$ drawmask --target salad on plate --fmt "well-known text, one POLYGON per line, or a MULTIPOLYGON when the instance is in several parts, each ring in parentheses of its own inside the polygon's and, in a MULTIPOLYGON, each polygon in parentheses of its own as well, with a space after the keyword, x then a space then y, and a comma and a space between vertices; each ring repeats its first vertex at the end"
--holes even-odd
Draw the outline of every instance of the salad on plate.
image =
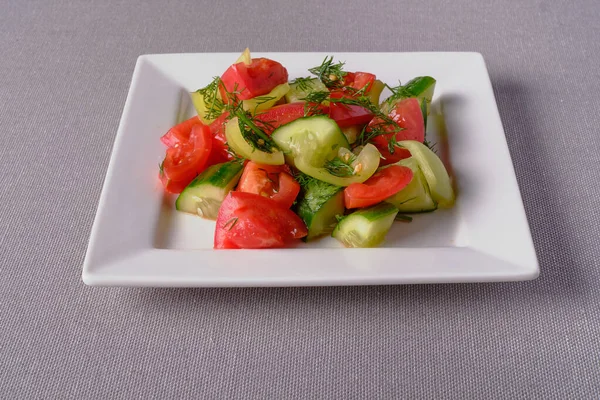
POLYGON ((293 247, 299 240, 311 241, 330 234, 347 247, 374 247, 382 243, 395 221, 410 222, 412 214, 450 207, 454 204, 455 196, 447 170, 424 137, 436 80, 428 76, 420 76, 392 88, 369 72, 347 71, 343 62, 327 57, 317 66, 308 70, 306 76, 290 80, 286 68, 277 61, 265 58, 253 58, 247 49, 220 77, 214 77, 207 86, 190 93, 197 115, 172 127, 161 139, 166 148, 165 158, 160 165, 159 177, 166 192, 179 195, 174 203, 177 210, 215 221, 214 249, 269 248, 293 247), (387 86, 392 95, 380 102, 380 95, 387 86))

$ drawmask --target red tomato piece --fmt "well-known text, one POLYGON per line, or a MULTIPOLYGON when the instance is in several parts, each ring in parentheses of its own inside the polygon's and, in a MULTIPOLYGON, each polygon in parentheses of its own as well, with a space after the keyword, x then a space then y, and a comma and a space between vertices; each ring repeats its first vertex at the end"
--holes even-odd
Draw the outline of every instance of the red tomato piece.
POLYGON ((251 248, 266 248, 281 247, 295 240, 307 235, 307 229, 303 221, 293 212, 271 199, 252 193, 232 191, 227 196, 220 207, 215 229, 214 244, 214 249, 251 248))
POLYGON ((385 147, 377 145, 376 146, 380 152, 383 159, 380 160, 380 164, 381 166, 393 164, 403 159, 411 157, 411 153, 406 149, 396 147, 393 154, 389 152, 388 146, 385 147))
POLYGON ((376 204, 397 193, 409 184, 413 177, 413 173, 410 168, 402 166, 393 165, 380 170, 363 183, 353 183, 344 189, 344 200, 346 208, 350 208, 367 207, 376 204))
POLYGON ((187 185, 186 183, 181 181, 182 182, 173 181, 167 178, 164 173, 160 172, 159 173, 159 178, 166 192, 170 193, 175 194, 181 193, 185 188, 187 185))
MULTIPOLYGON (((423 117, 419 101, 415 98, 410 98, 399 101, 389 115, 403 130, 395 133, 395 141, 410 140, 414 140, 422 143, 425 138, 425 130, 423 117)), ((396 147, 393 154, 389 153, 388 145, 390 141, 394 136, 393 127, 388 126, 384 126, 384 130, 392 132, 391 133, 374 137, 372 141, 379 150, 385 159, 380 161, 382 165, 392 164, 404 158, 410 157, 410 153, 405 149, 396 147)), ((374 118, 369 124, 368 128, 380 124, 384 121, 378 118, 374 118)))
POLYGON ((360 90, 366 87, 365 93, 369 93, 374 82, 377 77, 373 74, 365 72, 355 72, 353 81, 349 86, 357 90, 360 90))
POLYGON ((229 112, 225 112, 212 122, 209 126, 211 133, 213 137, 212 143, 213 147, 213 152, 210 157, 214 160, 222 160, 214 163, 224 162, 233 159, 233 155, 229 151, 226 140, 225 133, 225 125, 229 116, 229 112))
POLYGON ((274 200, 279 203, 286 208, 290 208, 293 204, 301 189, 300 185, 290 174, 285 172, 280 172, 278 179, 278 190, 270 197, 274 200))
POLYGON ((202 124, 201 120, 196 116, 191 118, 178 124, 173 127, 164 135, 159 139, 168 147, 172 147, 176 144, 186 142, 188 141, 191 133, 192 127, 196 125, 202 124))
MULTIPOLYGON (((305 102, 296 102, 292 103, 286 104, 273 107, 266 111, 257 115, 256 116, 257 123, 262 128, 264 132, 270 135, 277 127, 288 123, 305 116, 305 111, 309 111, 305 107, 305 102)), ((330 108, 320 105, 318 107, 319 113, 327 114, 330 108)), ((315 114, 314 113, 310 113, 306 115, 306 116, 315 114)))
POLYGON ((256 194, 273 199, 286 208, 290 208, 300 191, 300 185, 291 175, 290 169, 287 165, 279 166, 272 166, 259 164, 249 161, 245 166, 237 190, 244 192, 256 194))
MULTIPOLYGON (((373 118, 373 114, 362 106, 342 104, 331 101, 329 109, 329 114, 330 118, 336 121, 336 122, 341 128, 353 125, 364 125, 370 122, 373 118)), ((349 94, 342 91, 332 91, 330 97, 333 99, 347 97, 351 97, 349 94)))
POLYGON ((204 170, 209 159, 212 148, 212 137, 208 126, 201 124, 192 126, 189 142, 179 143, 167 149, 166 156, 163 162, 159 175, 164 185, 166 190, 172 193, 179 193, 186 186, 200 173, 204 170))
POLYGON ((220 88, 221 94, 225 102, 229 101, 226 92, 232 93, 237 92, 237 99, 244 100, 263 95, 268 93, 278 85, 288 82, 288 74, 287 69, 278 62, 265 58, 254 58, 250 66, 241 62, 230 66, 221 77, 223 84, 220 88))
POLYGON ((344 86, 351 86, 355 79, 355 73, 351 72, 346 72, 346 75, 344 75, 344 83, 343 81, 344 86))

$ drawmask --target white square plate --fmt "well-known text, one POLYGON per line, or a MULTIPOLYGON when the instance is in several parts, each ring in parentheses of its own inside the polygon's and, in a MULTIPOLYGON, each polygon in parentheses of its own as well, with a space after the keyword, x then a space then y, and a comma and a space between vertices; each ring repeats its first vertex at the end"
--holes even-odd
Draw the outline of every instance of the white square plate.
MULTIPOLYGON (((234 53, 214 54, 173 54, 140 56, 137 62, 99 204, 83 269, 83 281, 90 285, 149 286, 290 286, 431 283, 524 280, 538 276, 538 264, 508 148, 484 60, 479 53, 331 53, 336 60, 345 61, 348 70, 371 72, 392 86, 420 75, 429 75, 438 79, 427 134, 433 142, 438 142, 438 152, 451 167, 457 190, 457 201, 454 208, 415 216, 413 223, 395 223, 381 248, 367 249, 344 249, 335 239, 327 238, 292 249, 250 250, 212 250, 214 222, 174 211, 173 198, 164 194, 156 175, 165 150, 159 139, 171 126, 194 113, 187 92, 205 86, 213 77, 221 74, 239 55, 234 53)), ((307 75, 307 69, 321 63, 326 53, 257 53, 252 56, 273 58, 288 68, 290 79, 307 75)))

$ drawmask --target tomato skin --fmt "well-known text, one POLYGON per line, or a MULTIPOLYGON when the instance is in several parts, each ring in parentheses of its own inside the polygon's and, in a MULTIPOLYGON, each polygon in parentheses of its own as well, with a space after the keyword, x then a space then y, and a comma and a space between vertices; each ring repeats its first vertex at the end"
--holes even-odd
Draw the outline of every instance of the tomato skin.
POLYGON ((225 112, 212 122, 209 126, 211 133, 213 137, 212 144, 213 148, 213 152, 211 155, 212 160, 217 161, 208 164, 211 165, 222 162, 228 161, 233 159, 235 157, 227 150, 229 150, 225 136, 225 125, 227 121, 229 116, 229 112, 225 112))
POLYGON ((196 125, 202 124, 201 120, 196 116, 191 118, 178 124, 173 127, 165 134, 160 138, 161 142, 168 147, 172 147, 179 143, 183 143, 188 141, 190 136, 192 127, 196 125))
MULTIPOLYGON (((338 125, 342 128, 354 125, 364 125, 370 122, 373 118, 373 114, 368 110, 363 107, 356 105, 350 105, 337 103, 332 101, 329 108, 329 115, 331 119, 335 120, 338 125)), ((340 90, 331 91, 330 97, 333 99, 337 99, 352 96, 348 93, 340 90)))
POLYGON ((164 173, 160 172, 159 173, 159 178, 166 192, 170 193, 175 194, 181 193, 185 187, 188 185, 183 182, 179 182, 173 181, 167 178, 164 173))
MULTIPOLYGON (((404 129, 395 133, 395 141, 410 140, 414 140, 423 143, 425 138, 425 128, 421 108, 419 102, 416 98, 410 98, 399 101, 389 114, 389 117, 404 129)), ((377 136, 372 141, 379 150, 385 159, 380 161, 382 165, 386 165, 394 163, 402 159, 410 157, 408 150, 396 147, 393 154, 389 153, 388 145, 389 141, 394 135, 392 126, 383 128, 391 133, 377 136)), ((369 124, 367 131, 373 126, 382 123, 382 119, 374 118, 369 124)))
POLYGON ((250 66, 242 62, 230 66, 221 77, 223 84, 220 88, 221 95, 225 102, 229 101, 226 92, 232 93, 236 92, 238 99, 245 100, 269 93, 275 86, 288 82, 288 73, 286 68, 278 62, 265 58, 253 58, 250 66))
POLYGON ((278 191, 273 194, 271 198, 286 208, 290 208, 293 204, 299 193, 301 189, 300 185, 290 174, 285 172, 280 172, 278 179, 278 191))
POLYGON ((179 193, 200 173, 205 169, 209 160, 212 148, 212 137, 209 127, 202 124, 192 126, 189 141, 175 144, 174 146, 167 149, 166 154, 159 176, 166 190, 171 193, 179 193))
POLYGON ((367 207, 376 204, 397 193, 409 184, 413 177, 413 173, 410 168, 402 166, 393 165, 380 170, 363 183, 355 183, 350 185, 344 189, 344 200, 346 208, 352 208, 367 207))
MULTIPOLYGON (((310 113, 305 115, 305 102, 296 102, 294 103, 285 104, 273 107, 266 111, 256 115, 257 124, 262 128, 265 133, 270 134, 278 127, 308 115, 313 115, 316 113, 310 113)), ((318 113, 328 114, 329 108, 325 106, 319 105, 318 108, 318 113)))
POLYGON ((347 86, 349 86, 357 90, 361 90, 366 86, 365 93, 369 93, 376 78, 376 75, 370 73, 364 72, 357 72, 353 74, 353 81, 347 86))
POLYGON ((232 191, 227 196, 220 207, 217 219, 214 240, 214 249, 254 248, 269 248, 282 247, 297 239, 307 235, 307 230, 303 221, 294 213, 271 199, 255 194, 236 191, 232 191))
POLYGON ((257 194, 261 196, 273 199, 286 208, 290 208, 300 191, 300 185, 291 175, 291 171, 287 165, 277 166, 264 165, 249 161, 245 166, 237 188, 238 191, 257 194))
POLYGON ((382 147, 377 146, 383 158, 379 164, 383 166, 393 164, 403 159, 411 157, 410 152, 406 149, 396 147, 393 154, 389 152, 388 146, 385 147, 381 146, 382 147))

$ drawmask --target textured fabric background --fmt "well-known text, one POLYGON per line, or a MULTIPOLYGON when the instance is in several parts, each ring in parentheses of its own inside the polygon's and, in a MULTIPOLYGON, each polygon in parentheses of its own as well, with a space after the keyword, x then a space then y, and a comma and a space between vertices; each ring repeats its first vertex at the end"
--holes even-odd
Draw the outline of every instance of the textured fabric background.
POLYGON ((480 2, 468 0, 336 2, 300 1, 139 2, 62 0, 33 2, 0 0, 0 381, 0 398, 12 399, 321 398, 352 399, 399 398, 540 398, 598 398, 600 391, 600 213, 596 210, 600 192, 600 116, 600 4, 595 0, 575 1, 563 6, 540 0, 517 6, 507 0, 480 2), (114 139, 137 56, 144 53, 238 51, 248 46, 257 51, 479 51, 486 57, 540 261, 541 278, 525 283, 378 287, 195 290, 89 288, 80 281, 81 266, 114 139))

